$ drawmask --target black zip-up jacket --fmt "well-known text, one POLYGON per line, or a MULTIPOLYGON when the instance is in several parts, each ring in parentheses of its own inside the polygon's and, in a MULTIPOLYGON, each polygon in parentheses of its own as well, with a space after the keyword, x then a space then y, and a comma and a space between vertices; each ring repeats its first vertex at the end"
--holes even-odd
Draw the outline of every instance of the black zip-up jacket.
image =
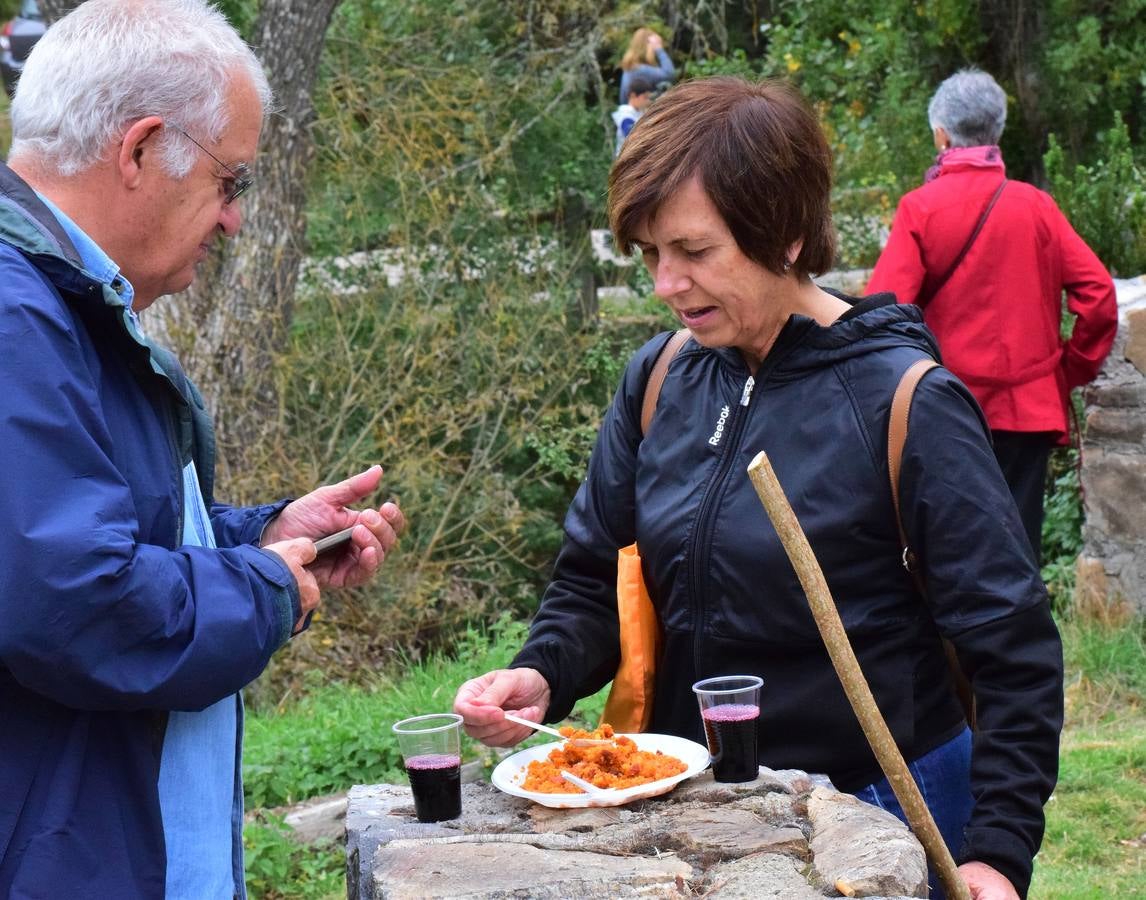
POLYGON ((928 372, 915 392, 900 478, 902 517, 928 586, 925 603, 903 567, 888 473, 888 417, 894 389, 909 364, 939 353, 916 307, 898 305, 887 294, 866 299, 829 328, 793 315, 753 378, 736 349, 706 349, 691 339, 672 361, 648 435, 640 437, 640 410, 648 375, 669 334, 654 338, 634 356, 600 430, 587 475, 564 522, 566 538, 527 642, 511 665, 537 668, 552 687, 549 722, 566 717, 575 701, 608 683, 620 661, 615 594, 617 549, 636 541, 664 635, 650 730, 705 741, 692 682, 722 673, 763 676, 760 763, 827 773, 841 790, 854 791, 883 777, 825 651, 799 582, 745 472, 756 453, 764 449, 821 565, 863 670, 898 746, 912 761, 960 732, 965 724, 950 681, 938 634, 951 639, 977 696, 978 725, 973 742, 972 783, 975 805, 959 859, 984 861, 1001 871, 1025 895, 1044 826, 1043 806, 1055 783, 1062 714, 1062 647, 1022 524, 992 452, 986 423, 969 391, 944 368, 928 372))

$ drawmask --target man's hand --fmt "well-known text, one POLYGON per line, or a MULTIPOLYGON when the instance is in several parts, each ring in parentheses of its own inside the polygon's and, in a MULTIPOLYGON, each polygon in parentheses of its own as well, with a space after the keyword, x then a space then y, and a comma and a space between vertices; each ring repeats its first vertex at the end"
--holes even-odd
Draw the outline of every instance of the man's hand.
POLYGON ((548 708, 551 691, 546 680, 537 670, 530 668, 516 668, 493 671, 464 683, 457 692, 454 703, 454 711, 463 716, 465 731, 472 737, 490 746, 512 746, 531 735, 532 730, 504 719, 504 713, 509 712, 530 720, 540 722, 548 708))
POLYGON ((336 484, 321 487, 291 503, 267 526, 260 545, 267 549, 279 541, 304 537, 312 540, 355 525, 350 541, 343 549, 323 554, 306 567, 318 586, 351 586, 361 584, 370 579, 394 545, 405 526, 404 515, 394 502, 386 502, 376 509, 355 510, 348 507, 359 503, 377 489, 382 476, 382 467, 374 467, 336 484))
POLYGON ((999 872, 987 864, 979 862, 968 862, 957 868, 970 890, 972 900, 1019 900, 1017 892, 1009 880, 999 872))
POLYGON ((314 576, 306 567, 316 559, 314 543, 305 537, 276 542, 261 548, 279 556, 290 570, 299 587, 301 614, 291 633, 297 634, 304 626, 307 616, 317 608, 321 599, 319 586, 314 576))

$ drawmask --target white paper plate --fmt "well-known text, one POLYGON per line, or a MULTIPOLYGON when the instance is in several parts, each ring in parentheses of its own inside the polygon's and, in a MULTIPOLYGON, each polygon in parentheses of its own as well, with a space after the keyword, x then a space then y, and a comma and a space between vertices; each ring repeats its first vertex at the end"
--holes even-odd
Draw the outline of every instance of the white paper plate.
POLYGON ((661 795, 671 790, 677 784, 703 771, 711 761, 707 747, 686 739, 671 735, 645 733, 625 735, 636 743, 638 749, 653 752, 659 751, 680 759, 687 765, 685 771, 673 776, 644 784, 612 791, 608 796, 591 796, 585 793, 556 794, 528 791, 521 786, 525 780, 528 763, 546 759, 551 750, 561 746, 562 742, 553 742, 524 749, 510 756, 497 765, 491 776, 492 783, 502 791, 553 808, 580 808, 618 806, 636 800, 661 795))

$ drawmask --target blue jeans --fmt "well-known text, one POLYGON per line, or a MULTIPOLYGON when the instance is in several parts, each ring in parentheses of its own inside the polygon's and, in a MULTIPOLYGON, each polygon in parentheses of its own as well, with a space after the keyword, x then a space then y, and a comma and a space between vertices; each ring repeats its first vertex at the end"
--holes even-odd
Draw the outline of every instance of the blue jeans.
MULTIPOLYGON (((909 764, 909 769, 937 826, 940 833, 953 856, 957 855, 961 847, 964 828, 969 819, 973 803, 970 787, 971 736, 970 729, 964 729, 959 735, 909 764)), ((858 798, 887 811, 906 823, 906 818, 886 778, 866 787, 855 794, 858 798)), ((944 900, 945 894, 935 871, 928 867, 930 893, 931 900, 944 900)))

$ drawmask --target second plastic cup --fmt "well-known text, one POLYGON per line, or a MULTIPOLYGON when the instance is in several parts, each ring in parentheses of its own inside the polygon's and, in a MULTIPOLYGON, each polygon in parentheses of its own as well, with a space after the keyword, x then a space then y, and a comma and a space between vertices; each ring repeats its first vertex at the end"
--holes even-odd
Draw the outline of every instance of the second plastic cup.
POLYGON ((719 676, 698 681, 692 687, 698 698, 710 754, 714 779, 719 782, 736 783, 754 780, 758 773, 758 730, 762 679, 756 676, 719 676))
POLYGON ((463 720, 459 714, 430 714, 403 719, 391 727, 397 737, 412 790, 417 818, 421 822, 438 822, 461 816, 460 766, 460 726, 463 720))

